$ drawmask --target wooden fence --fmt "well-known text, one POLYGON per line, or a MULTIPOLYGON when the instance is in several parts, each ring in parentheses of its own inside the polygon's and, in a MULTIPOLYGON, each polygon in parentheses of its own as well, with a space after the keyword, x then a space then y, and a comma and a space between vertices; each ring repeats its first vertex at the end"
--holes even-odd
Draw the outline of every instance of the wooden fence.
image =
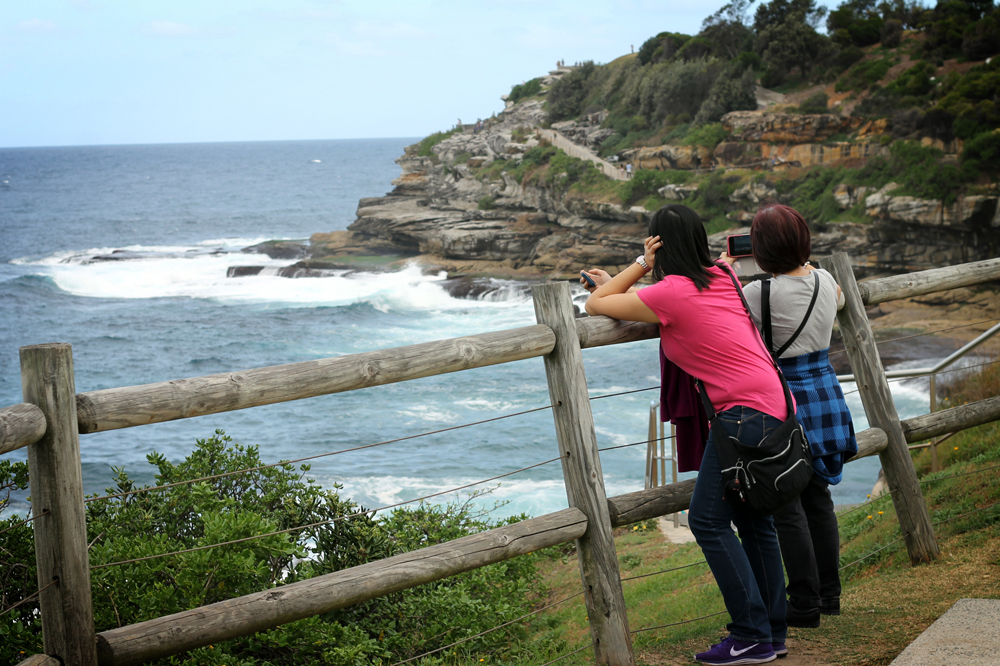
MULTIPOLYGON (((655 325, 614 321, 604 317, 575 319, 567 282, 538 285, 532 289, 538 325, 410 346, 238 372, 76 394, 71 347, 63 343, 21 348, 22 385, 25 403, 0 409, 0 454, 28 446, 33 517, 34 527, 45 653, 66 664, 114 666, 138 664, 344 607, 575 539, 597 664, 634 665, 627 617, 611 529, 683 510, 689 506, 694 479, 610 498, 606 495, 580 350, 658 337, 655 325), (78 435, 323 395, 540 356, 544 358, 569 504, 565 510, 334 573, 96 634, 93 621, 78 435)), ((859 457, 880 455, 912 563, 934 560, 940 553, 906 444, 1000 420, 1000 396, 902 421, 898 419, 864 306, 1000 279, 1000 258, 856 284, 847 256, 841 253, 824 262, 842 286, 848 305, 837 315, 871 429, 858 433, 859 457)), ((52 663, 37 654, 26 663, 52 663)))

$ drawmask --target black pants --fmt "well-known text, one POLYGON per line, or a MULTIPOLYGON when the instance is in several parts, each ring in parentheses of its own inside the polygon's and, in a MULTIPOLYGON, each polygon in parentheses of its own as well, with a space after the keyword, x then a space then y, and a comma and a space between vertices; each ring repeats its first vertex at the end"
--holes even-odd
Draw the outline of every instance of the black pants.
POLYGON ((822 599, 839 598, 841 591, 839 572, 839 537, 837 520, 831 495, 827 483, 814 474, 808 485, 797 499, 773 515, 773 519, 788 580, 787 588, 790 604, 798 610, 819 609, 822 599))

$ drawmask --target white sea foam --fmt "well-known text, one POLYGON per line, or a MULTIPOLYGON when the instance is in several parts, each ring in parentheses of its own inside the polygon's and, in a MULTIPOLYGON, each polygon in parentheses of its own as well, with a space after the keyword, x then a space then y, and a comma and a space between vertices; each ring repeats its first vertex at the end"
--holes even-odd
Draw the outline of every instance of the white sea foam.
MULTIPOLYGON (((276 303, 306 306, 342 306, 367 303, 382 312, 423 313, 460 316, 455 322, 436 322, 444 337, 455 335, 455 331, 480 330, 482 323, 468 320, 468 312, 493 312, 513 308, 515 325, 523 325, 525 308, 531 304, 511 282, 485 300, 455 299, 442 286, 446 273, 427 275, 415 264, 395 272, 332 271, 326 277, 292 279, 278 276, 279 271, 291 263, 259 254, 237 252, 233 249, 253 245, 263 239, 232 238, 206 240, 195 245, 157 246, 133 245, 62 251, 38 258, 22 257, 11 263, 37 268, 39 273, 49 276, 60 290, 80 297, 133 299, 174 298, 208 299, 222 302, 276 303), (258 275, 229 278, 226 271, 233 266, 260 266, 264 269, 258 275)), ((505 316, 496 325, 503 329, 505 316)), ((424 332, 417 341, 427 339, 424 332)))
POLYGON ((476 505, 485 508, 492 508, 496 502, 507 503, 491 514, 495 519, 524 513, 534 517, 565 508, 567 504, 565 488, 562 480, 505 479, 498 483, 492 483, 453 492, 446 491, 473 483, 479 479, 453 477, 438 479, 431 479, 416 477, 374 477, 319 479, 325 486, 335 482, 343 485, 343 495, 370 508, 385 507, 436 493, 445 493, 425 500, 433 504, 445 504, 466 499, 475 489, 491 491, 477 499, 476 505))

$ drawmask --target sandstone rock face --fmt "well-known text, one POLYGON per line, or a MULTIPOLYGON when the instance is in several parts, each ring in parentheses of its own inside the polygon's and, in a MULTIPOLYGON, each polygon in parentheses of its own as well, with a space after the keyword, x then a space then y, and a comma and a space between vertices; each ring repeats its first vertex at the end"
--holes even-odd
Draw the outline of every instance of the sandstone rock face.
POLYGON ((658 189, 658 193, 665 198, 669 200, 682 200, 686 199, 699 190, 698 185, 683 185, 669 184, 658 189))
MULTIPOLYGON (((467 128, 434 145, 432 157, 419 157, 412 145, 398 161, 402 172, 389 196, 361 199, 356 220, 347 231, 313 235, 309 249, 311 257, 294 265, 301 276, 343 267, 350 256, 384 256, 388 262, 402 255, 415 256, 436 267, 467 274, 537 278, 543 276, 573 278, 581 268, 603 268, 614 274, 641 251, 650 213, 645 210, 568 194, 557 173, 549 184, 519 183, 507 172, 497 181, 479 181, 472 169, 501 159, 514 167, 525 151, 538 144, 533 132, 546 118, 540 102, 516 104, 492 120, 479 133, 467 128)), ((838 222, 813 229, 813 255, 819 257, 844 250, 860 268, 910 270, 995 256, 1000 248, 1000 213, 996 197, 969 196, 950 204, 894 195, 895 183, 877 190, 842 185, 833 194, 842 210, 863 204, 871 223, 838 222)), ((756 165, 774 160, 776 168, 798 163, 813 164, 874 155, 886 149, 877 142, 827 143, 830 136, 857 128, 858 121, 829 114, 814 116, 737 112, 723 118, 736 140, 722 143, 713 151, 701 146, 658 146, 625 151, 620 155, 640 168, 704 169, 714 161, 720 167, 756 165)), ((761 201, 780 199, 772 183, 763 181, 748 184, 734 192, 727 206, 727 218, 748 225, 761 201)), ((558 126, 587 145, 604 141, 595 118, 558 126)), ((667 185, 659 191, 666 198, 683 202, 698 189, 694 186, 667 185)), ((713 253, 722 251, 728 231, 711 237, 713 253)), ((874 136, 884 129, 873 125, 865 131, 874 136)))
POLYGON ((721 120, 723 126, 735 140, 747 142, 764 142, 784 144, 813 143, 822 143, 835 134, 844 133, 857 129, 862 123, 860 118, 847 118, 832 114, 817 114, 813 115, 762 113, 750 111, 735 111, 725 115, 721 120))
POLYGON ((770 200, 776 200, 778 194, 772 183, 757 181, 749 183, 733 192, 730 196, 730 201, 736 202, 745 201, 753 203, 759 203, 770 200))
POLYGON ((622 151, 619 155, 619 159, 633 163, 635 168, 664 170, 669 169, 697 169, 703 166, 708 166, 712 158, 712 149, 702 146, 685 146, 666 145, 658 147, 646 147, 622 151))

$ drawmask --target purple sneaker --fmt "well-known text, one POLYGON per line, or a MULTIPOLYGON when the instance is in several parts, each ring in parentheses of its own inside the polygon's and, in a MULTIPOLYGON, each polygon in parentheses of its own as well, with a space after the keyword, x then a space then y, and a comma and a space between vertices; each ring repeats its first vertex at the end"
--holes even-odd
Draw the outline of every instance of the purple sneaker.
POLYGON ((697 662, 714 666, 727 666, 747 664, 758 664, 774 661, 777 657, 771 643, 754 643, 740 641, 728 636, 722 643, 714 645, 710 650, 694 655, 697 662))
POLYGON ((777 657, 780 658, 786 657, 788 655, 788 651, 786 646, 784 642, 778 643, 772 643, 772 647, 777 657))

